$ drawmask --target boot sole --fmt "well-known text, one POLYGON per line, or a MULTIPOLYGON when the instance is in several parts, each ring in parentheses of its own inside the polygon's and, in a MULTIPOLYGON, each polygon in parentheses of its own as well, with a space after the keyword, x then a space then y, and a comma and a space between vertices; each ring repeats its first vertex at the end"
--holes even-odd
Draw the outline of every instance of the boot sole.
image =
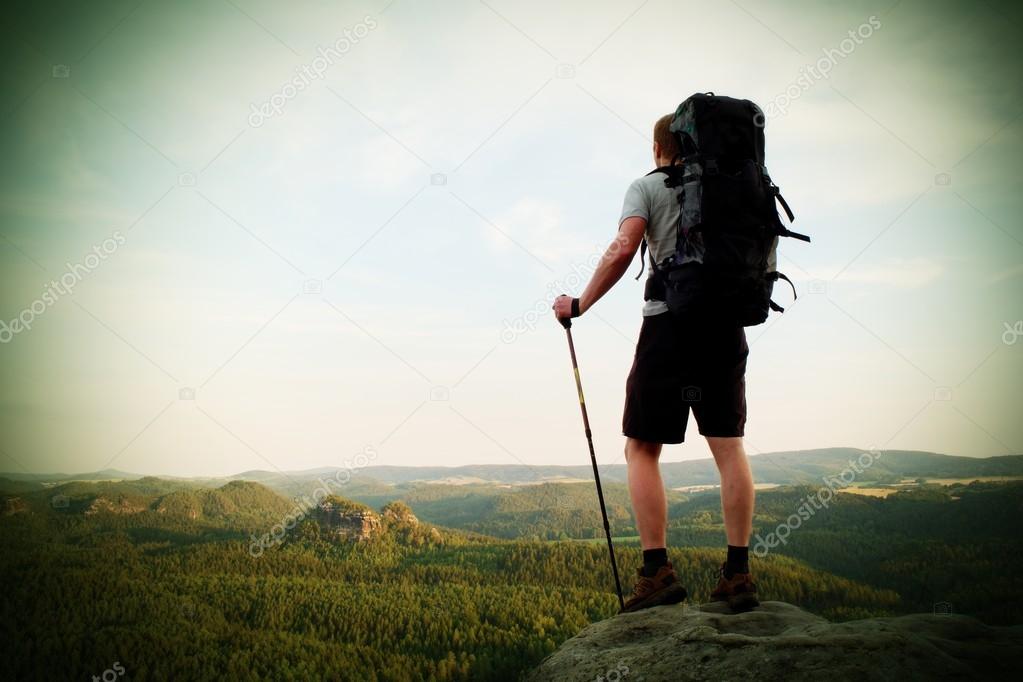
POLYGON ((642 601, 624 609, 622 613, 633 612, 656 606, 676 604, 685 600, 687 596, 687 591, 680 583, 675 583, 651 595, 642 601))

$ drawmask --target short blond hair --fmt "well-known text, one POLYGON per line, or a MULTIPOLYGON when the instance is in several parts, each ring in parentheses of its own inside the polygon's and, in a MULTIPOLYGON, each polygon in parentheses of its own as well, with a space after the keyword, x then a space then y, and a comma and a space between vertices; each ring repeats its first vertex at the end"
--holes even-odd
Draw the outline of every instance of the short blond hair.
POLYGON ((661 148, 661 157, 672 160, 681 155, 681 150, 678 138, 669 129, 671 123, 674 117, 674 112, 661 117, 655 124, 654 129, 654 142, 661 148))

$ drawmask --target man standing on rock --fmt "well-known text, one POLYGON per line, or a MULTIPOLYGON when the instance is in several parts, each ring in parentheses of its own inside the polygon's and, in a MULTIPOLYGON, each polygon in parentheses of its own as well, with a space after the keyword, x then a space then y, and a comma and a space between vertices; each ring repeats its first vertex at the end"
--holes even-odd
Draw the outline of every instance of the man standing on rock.
MULTIPOLYGON (((643 550, 643 563, 633 592, 624 605, 626 612, 683 601, 687 594, 669 561, 666 548, 667 502, 658 462, 663 444, 683 443, 690 410, 694 414, 700 434, 706 438, 721 477, 721 497, 727 541, 727 556, 711 599, 728 602, 734 611, 745 610, 759 605, 748 562, 748 543, 752 528, 754 484, 742 441, 746 419, 745 374, 748 349, 743 326, 707 323, 689 324, 671 313, 649 280, 635 359, 627 381, 623 424, 630 496, 643 550)), ((679 206, 675 191, 665 186, 665 173, 655 172, 633 181, 626 194, 617 237, 604 255, 580 298, 558 297, 553 305, 557 318, 578 317, 591 308, 624 274, 645 236, 654 264, 671 255, 675 246, 679 206)), ((670 113, 655 123, 653 153, 657 168, 670 167, 680 155, 677 138, 668 130, 673 117, 670 113)))

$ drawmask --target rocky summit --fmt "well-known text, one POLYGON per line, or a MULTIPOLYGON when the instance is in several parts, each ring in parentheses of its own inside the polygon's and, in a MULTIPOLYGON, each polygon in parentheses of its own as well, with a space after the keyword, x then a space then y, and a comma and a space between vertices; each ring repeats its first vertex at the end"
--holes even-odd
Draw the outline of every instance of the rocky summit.
POLYGON ((339 498, 332 497, 322 502, 319 506, 315 516, 322 530, 329 535, 340 539, 360 542, 367 541, 377 536, 382 529, 382 523, 379 515, 368 508, 339 498))
POLYGON ((1023 626, 991 627, 969 616, 925 614, 832 623, 784 602, 766 602, 753 611, 735 615, 723 604, 665 606, 617 616, 591 625, 566 642, 526 678, 532 682, 555 681, 620 682, 752 679, 768 681, 779 680, 950 680, 1014 678, 1023 650, 1023 626))

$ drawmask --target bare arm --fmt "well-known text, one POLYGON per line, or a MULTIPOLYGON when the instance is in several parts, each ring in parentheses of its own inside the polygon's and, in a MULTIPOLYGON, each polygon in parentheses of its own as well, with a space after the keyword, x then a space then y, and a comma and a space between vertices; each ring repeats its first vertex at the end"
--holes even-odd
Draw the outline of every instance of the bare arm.
MULTIPOLYGON (((621 223, 618 234, 602 257, 587 286, 579 299, 579 313, 584 313, 613 287, 626 271, 640 245, 648 222, 644 218, 630 217, 621 223)), ((555 302, 554 309, 557 317, 571 317, 571 297, 561 295, 555 302)))

